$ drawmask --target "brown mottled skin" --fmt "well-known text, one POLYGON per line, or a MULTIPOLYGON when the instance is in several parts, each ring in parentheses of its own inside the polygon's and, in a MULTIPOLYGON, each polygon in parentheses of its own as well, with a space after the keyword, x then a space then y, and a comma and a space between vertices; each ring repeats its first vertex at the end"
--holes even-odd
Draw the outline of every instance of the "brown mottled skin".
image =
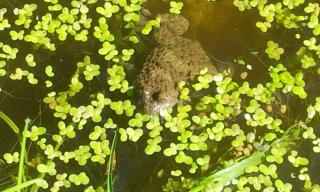
POLYGON ((189 24, 188 20, 181 15, 167 14, 160 14, 161 22, 161 27, 154 32, 154 37, 158 44, 159 44, 148 57, 144 65, 142 70, 138 76, 137 83, 140 88, 141 101, 146 112, 150 114, 158 114, 162 108, 163 109, 174 106, 178 101, 178 96, 177 83, 190 78, 204 68, 207 67, 210 73, 216 73, 216 69, 210 59, 205 52, 198 41, 185 38, 180 36, 187 31, 189 24))

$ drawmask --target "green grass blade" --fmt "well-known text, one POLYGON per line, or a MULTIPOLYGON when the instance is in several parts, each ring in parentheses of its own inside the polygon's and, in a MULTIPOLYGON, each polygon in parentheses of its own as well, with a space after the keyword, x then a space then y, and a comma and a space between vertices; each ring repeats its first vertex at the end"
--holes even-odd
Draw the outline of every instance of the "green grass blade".
POLYGON ((219 171, 215 172, 208 176, 200 180, 196 186, 189 190, 189 192, 199 192, 204 190, 209 184, 218 188, 224 186, 232 180, 239 177, 245 173, 245 169, 249 166, 256 166, 262 163, 264 157, 269 150, 271 150, 271 147, 276 145, 279 147, 286 147, 286 148, 290 146, 294 140, 300 139, 301 130, 300 123, 296 123, 290 127, 285 132, 282 137, 274 141, 269 148, 262 151, 257 151, 251 156, 240 161, 229 167, 223 169, 219 171))
POLYGON ((18 186, 18 184, 10 188, 3 191, 1 192, 13 192, 20 191, 20 190, 28 187, 37 183, 39 179, 35 179, 19 184, 18 186))
POLYGON ((1 111, 0 112, 0 118, 2 119, 7 123, 14 133, 16 133, 19 137, 19 129, 17 125, 10 119, 12 118, 9 118, 6 114, 1 111))
POLYGON ((113 161, 115 153, 116 145, 117 136, 117 132, 116 132, 113 139, 111 147, 111 150, 108 162, 108 168, 107 185, 107 192, 112 192, 113 190, 113 161))
MULTIPOLYGON (((24 166, 26 150, 26 142, 27 136, 26 138, 26 133, 28 129, 30 121, 31 120, 27 118, 25 121, 25 124, 24 129, 22 133, 22 138, 20 154, 19 164, 18 175, 17 181, 17 185, 21 185, 22 183, 23 178, 24 174, 24 166)), ((18 190, 19 192, 21 191, 19 190, 18 190)))
POLYGON ((203 179, 196 187, 192 188, 189 192, 198 192, 203 190, 209 183, 214 184, 218 186, 223 186, 233 179, 234 179, 244 174, 245 170, 248 166, 254 166, 260 164, 264 156, 266 151, 261 151, 263 152, 257 152, 255 153, 251 156, 231 166, 221 170, 203 179))

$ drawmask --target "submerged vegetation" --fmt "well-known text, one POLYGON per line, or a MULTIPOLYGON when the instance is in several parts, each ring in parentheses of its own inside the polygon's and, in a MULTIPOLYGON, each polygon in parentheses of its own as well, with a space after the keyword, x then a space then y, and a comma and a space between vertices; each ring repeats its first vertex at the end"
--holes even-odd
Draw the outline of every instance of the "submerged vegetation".
MULTIPOLYGON (((232 191, 310 191, 315 192, 320 191, 320 177, 313 171, 319 169, 320 137, 319 127, 320 97, 316 83, 319 77, 320 46, 317 41, 320 34, 320 4, 316 1, 294 0, 282 0, 269 2, 265 0, 234 0, 233 4, 244 16, 248 12, 257 14, 256 28, 260 35, 268 38, 259 51, 250 53, 256 58, 257 64, 247 62, 245 56, 239 54, 233 65, 240 68, 233 73, 210 74, 206 67, 191 79, 178 83, 179 103, 174 107, 162 110, 157 116, 145 113, 139 104, 134 76, 142 56, 146 58, 144 50, 152 40, 150 34, 161 26, 161 19, 147 7, 148 0, 49 0, 28 2, 9 0, 0 3, 0 117, 3 136, 10 137, 7 148, 1 151, 0 189, 7 192, 20 191, 87 191, 134 191, 134 189, 121 189, 122 178, 119 170, 130 170, 129 164, 136 159, 126 147, 133 145, 144 165, 153 159, 160 162, 152 163, 152 170, 140 170, 148 178, 157 176, 150 181, 153 188, 146 187, 147 181, 135 191, 199 192, 232 191), (33 114, 28 114, 28 106, 19 105, 19 115, 7 112, 10 99, 15 102, 22 100, 34 102, 35 98, 40 110, 33 114), (15 174, 11 177, 6 177, 5 172, 10 168, 15 174), (279 36, 284 30, 288 41, 283 41, 279 36), (125 156, 126 161, 123 165, 117 156, 125 156), (22 95, 16 95, 17 89, 22 89, 22 95), (25 115, 25 122, 21 121, 21 114, 25 115), (253 80, 251 76, 262 76, 253 80), (262 73, 256 68, 263 68, 262 73)), ((162 3, 171 14, 184 14, 184 1, 166 1, 162 3)), ((188 6, 218 3, 225 0, 208 1, 202 0, 188 1, 188 6)))

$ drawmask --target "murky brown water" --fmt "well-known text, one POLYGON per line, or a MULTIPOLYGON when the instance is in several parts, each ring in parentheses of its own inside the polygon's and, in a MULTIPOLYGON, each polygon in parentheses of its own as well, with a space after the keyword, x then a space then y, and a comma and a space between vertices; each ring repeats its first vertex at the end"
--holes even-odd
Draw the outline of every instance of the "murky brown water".
MULTIPOLYGON (((256 29, 255 24, 258 18, 255 12, 249 11, 242 13, 237 10, 232 4, 232 0, 217 0, 217 2, 208 2, 201 0, 186 0, 183 15, 190 21, 191 25, 186 37, 198 40, 216 63, 219 69, 224 69, 230 67, 234 69, 234 73, 235 79, 239 79, 240 72, 246 71, 245 67, 236 64, 232 61, 237 57, 245 58, 247 62, 253 66, 253 72, 249 74, 248 79, 257 83, 266 80, 266 64, 263 62, 265 58, 263 54, 267 40, 271 38, 278 38, 279 41, 290 42, 286 38, 285 32, 274 31, 267 35, 260 32, 256 29)), ((118 169, 116 172, 116 192, 158 192, 165 180, 157 178, 157 170, 171 166, 171 164, 159 155, 147 156, 143 154, 144 145, 124 143, 126 144, 120 144, 117 150, 117 159, 118 169)), ((37 124, 53 125, 54 123, 49 110, 40 102, 44 94, 39 87, 26 86, 26 83, 0 80, 0 86, 11 94, 2 94, 0 97, 0 110, 4 112, 15 120, 18 126, 22 127, 25 117, 33 118, 37 124)), ((36 54, 43 55, 43 63, 50 61, 57 65, 60 72, 57 78, 59 89, 63 90, 73 69, 72 65, 79 61, 82 56, 82 52, 90 51, 90 49, 83 50, 81 46, 77 51, 68 48, 59 47, 60 53, 58 58, 54 55, 38 52, 36 54)), ((6 125, 0 120, 1 135, 0 136, 0 152, 8 151, 17 143, 11 138, 16 138, 10 131, 6 132, 6 125)), ((149 0, 146 7, 156 14, 166 12, 168 9, 167 2, 156 0, 149 0)), ((104 171, 98 170, 97 179, 97 183, 101 182, 101 175, 104 171)), ((137 65, 142 63, 143 58, 139 58, 137 65)), ((95 63, 100 63, 104 60, 96 59, 95 63)), ((11 6, 21 2, 12 1, 11 6)), ((89 53, 94 57, 98 53, 89 53)), ((0 42, 4 37, 0 38, 0 42)), ((288 47, 291 46, 289 42, 288 47)))

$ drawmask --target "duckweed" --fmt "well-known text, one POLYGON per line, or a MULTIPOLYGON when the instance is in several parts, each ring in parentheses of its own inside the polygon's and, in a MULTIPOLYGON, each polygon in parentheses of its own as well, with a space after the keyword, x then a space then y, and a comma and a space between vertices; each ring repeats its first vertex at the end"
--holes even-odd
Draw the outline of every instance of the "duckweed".
MULTIPOLYGON (((317 38, 320 33, 319 16, 319 3, 301 0, 272 2, 264 0, 234 0, 233 5, 243 12, 250 9, 260 17, 255 24, 260 31, 267 34, 267 40, 262 52, 254 55, 264 57, 266 79, 255 82, 248 80, 255 71, 245 58, 234 60, 240 67, 245 66, 249 70, 240 81, 230 74, 219 73, 211 75, 206 68, 193 77, 176 85, 179 92, 179 103, 174 107, 162 110, 158 115, 145 114, 140 108, 138 103, 132 96, 138 88, 129 76, 130 71, 125 68, 126 64, 134 61, 140 52, 139 47, 154 29, 161 27, 161 19, 154 15, 143 17, 144 0, 118 1, 77 0, 62 3, 57 0, 45 0, 41 3, 25 4, 10 11, 6 8, 0 8, 0 31, 9 38, 0 43, 0 78, 21 85, 29 84, 32 89, 39 88, 40 101, 39 108, 49 114, 47 119, 37 118, 22 133, 18 133, 17 141, 21 150, 29 146, 33 149, 17 153, 15 149, 2 155, 5 164, 19 163, 16 186, 20 187, 29 182, 30 191, 38 191, 40 187, 52 191, 68 190, 99 191, 110 191, 110 183, 97 182, 92 170, 108 170, 102 177, 110 177, 125 165, 116 163, 118 150, 110 139, 119 137, 123 145, 135 144, 146 156, 157 155, 171 164, 165 167, 155 167, 162 170, 169 181, 163 187, 163 191, 293 191, 297 184, 304 191, 319 191, 319 186, 310 174, 313 158, 304 153, 298 143, 304 142, 311 146, 313 153, 320 153, 320 141, 317 129, 317 123, 320 113, 320 98, 309 89, 310 77, 317 77, 319 69, 318 62, 320 55, 317 38), (297 47, 290 48, 281 40, 268 33, 278 29, 286 29, 296 42, 297 47), (64 46, 68 49, 80 49, 71 63, 66 62, 59 49, 64 46), (71 74, 62 78, 61 64, 71 74), (304 114, 295 115, 290 111, 300 107, 304 114), (282 171, 285 167, 290 173, 285 176, 282 171), (39 158, 34 157, 33 150, 37 151, 39 158), (298 106, 290 105, 291 98, 298 106), (27 51, 23 48, 24 44, 30 47, 27 51), (8 17, 8 13, 13 13, 13 18, 8 17), (42 52, 49 57, 43 57, 42 52), (295 179, 302 183, 295 183, 295 179)), ((168 13, 179 14, 190 5, 186 2, 171 1, 166 3, 168 13)), ((10 127, 14 127, 14 122, 1 113, 0 117, 10 127)), ((1 94, 16 98, 1 85, 1 94)))

